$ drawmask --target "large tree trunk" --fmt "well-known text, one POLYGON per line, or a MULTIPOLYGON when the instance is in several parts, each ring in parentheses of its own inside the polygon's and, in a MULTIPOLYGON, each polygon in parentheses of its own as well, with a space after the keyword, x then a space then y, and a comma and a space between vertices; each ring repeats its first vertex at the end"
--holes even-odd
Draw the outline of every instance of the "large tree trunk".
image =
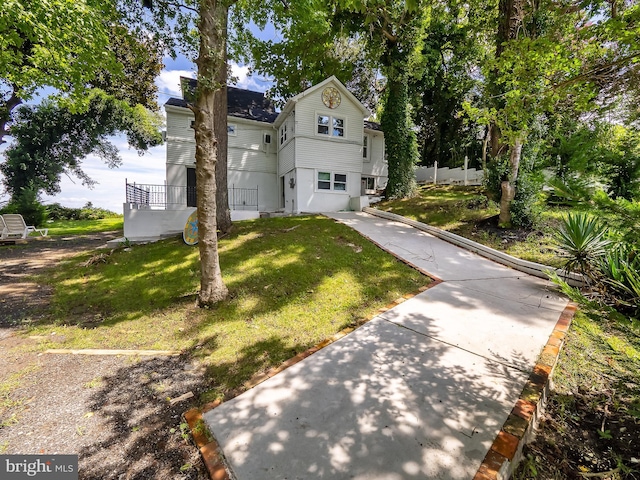
MULTIPOLYGON (((516 138, 512 145, 504 144, 500 127, 495 123, 490 124, 489 139, 491 154, 494 159, 503 152, 510 152, 510 169, 508 178, 501 182, 501 191, 499 225, 506 228, 511 227, 511 219, 510 206, 516 194, 516 184, 522 148, 522 138, 516 138)), ((516 39, 524 16, 524 0, 500 0, 498 26, 496 38, 496 58, 500 57, 504 50, 506 42, 516 39)), ((497 81, 497 71, 492 79, 493 88, 489 89, 494 99, 496 108, 500 109, 504 107, 503 95, 504 91, 497 81)))
POLYGON ((225 24, 219 26, 221 32, 224 32, 220 39, 220 46, 223 56, 224 68, 220 68, 215 79, 216 83, 224 86, 215 91, 215 105, 217 110, 224 113, 224 122, 215 124, 214 129, 218 142, 219 161, 216 166, 217 208, 217 229, 222 233, 226 233, 230 231, 232 224, 230 214, 228 195, 227 169, 228 147, 227 121, 226 117, 228 109, 227 106, 227 81, 228 77, 227 66, 227 27, 228 11, 227 7, 220 5, 218 8, 225 10, 224 18, 220 17, 220 22, 225 24))
POLYGON ((419 157, 415 133, 411 127, 408 108, 408 75, 406 71, 408 58, 407 50, 402 50, 395 41, 389 40, 383 61, 385 65, 385 74, 387 79, 385 103, 381 117, 381 125, 385 135, 385 147, 388 163, 388 180, 386 188, 386 197, 391 198, 403 198, 414 195, 416 189, 415 174, 414 169, 419 157))
POLYGON ((5 136, 10 134, 7 124, 11 121, 12 116, 12 112, 16 107, 22 103, 22 99, 16 95, 16 89, 15 85, 12 85, 12 91, 9 98, 5 101, 4 99, 0 100, 0 145, 6 143, 4 139, 5 136))
POLYGON ((201 287, 198 298, 198 303, 200 307, 210 306, 226 298, 228 291, 223 281, 219 263, 217 233, 216 182, 216 164, 226 162, 226 150, 221 150, 221 145, 225 145, 227 136, 226 85, 226 74, 227 70, 225 48, 226 42, 227 6, 217 0, 201 0, 200 5, 200 14, 199 25, 200 41, 199 56, 196 62, 198 69, 198 89, 193 109, 195 117, 197 199, 199 236, 199 247, 201 266, 201 287), (222 106, 218 103, 223 95, 225 99, 222 106))

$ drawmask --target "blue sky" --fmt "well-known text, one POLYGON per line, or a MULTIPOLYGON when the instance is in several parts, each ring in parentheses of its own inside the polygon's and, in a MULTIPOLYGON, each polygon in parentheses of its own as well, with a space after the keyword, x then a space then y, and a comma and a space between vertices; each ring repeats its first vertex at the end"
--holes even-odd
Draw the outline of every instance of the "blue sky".
MULTIPOLYGON (((42 202, 47 204, 56 202, 68 207, 81 207, 90 201, 94 206, 104 208, 122 214, 125 197, 125 181, 147 184, 163 184, 165 179, 165 145, 153 148, 140 157, 135 150, 129 148, 124 137, 114 137, 113 142, 119 149, 122 160, 122 166, 111 170, 98 157, 90 156, 83 161, 83 169, 92 178, 99 182, 91 189, 83 185, 78 179, 63 177, 61 183, 61 192, 55 196, 42 195, 42 202)), ((165 67, 156 81, 159 91, 158 101, 161 106, 171 97, 181 97, 179 81, 180 76, 195 77, 195 65, 182 56, 176 60, 165 58, 165 67)), ((237 87, 264 92, 272 83, 258 75, 248 76, 249 68, 230 62, 231 75, 237 78, 237 87)), ((0 194, 0 202, 9 198, 0 194)))

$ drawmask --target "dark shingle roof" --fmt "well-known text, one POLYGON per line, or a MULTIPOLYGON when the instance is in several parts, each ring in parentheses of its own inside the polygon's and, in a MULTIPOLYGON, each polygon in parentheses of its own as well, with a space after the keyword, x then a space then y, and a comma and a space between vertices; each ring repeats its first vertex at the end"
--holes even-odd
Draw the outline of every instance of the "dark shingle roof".
POLYGON ((378 123, 370 121, 365 120, 364 123, 364 128, 372 130, 381 131, 382 131, 381 125, 378 123))
MULTIPOLYGON (((270 123, 274 122, 278 114, 275 110, 275 106, 271 100, 265 97, 263 93, 238 88, 229 86, 227 88, 228 116, 270 123)), ((195 79, 187 79, 181 78, 184 96, 188 98, 191 92, 195 91, 197 83, 195 79)), ((168 105, 186 108, 188 107, 187 99, 171 98, 164 105, 168 105)))
MULTIPOLYGON (((228 116, 270 123, 274 123, 278 115, 275 110, 275 106, 272 100, 264 96, 263 93, 227 86, 228 112, 228 116)), ((197 80, 185 77, 181 77, 181 82, 184 98, 193 98, 193 94, 197 86, 197 80)), ((171 98, 164 105, 168 105, 186 108, 188 107, 187 99, 171 98)), ((380 124, 365 120, 364 127, 371 130, 382 131, 380 124)))

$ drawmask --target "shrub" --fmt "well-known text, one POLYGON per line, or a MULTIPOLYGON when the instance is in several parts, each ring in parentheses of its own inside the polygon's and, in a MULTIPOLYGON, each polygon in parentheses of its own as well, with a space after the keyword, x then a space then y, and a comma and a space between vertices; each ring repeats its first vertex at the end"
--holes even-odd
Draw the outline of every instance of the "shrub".
POLYGON ((107 218, 111 218, 119 216, 118 214, 102 208, 94 207, 89 201, 83 208, 74 208, 64 207, 57 203, 52 204, 47 207, 49 218, 55 220, 94 220, 107 218))
POLYGON ((516 195, 510 206, 511 219, 513 226, 524 228, 533 228, 540 217, 543 206, 543 197, 542 188, 544 183, 542 174, 538 173, 521 172, 517 180, 517 184, 516 195))
POLYGON ((38 227, 44 225, 47 219, 47 214, 46 207, 39 202, 36 189, 28 188, 23 188, 19 194, 13 198, 11 200, 4 208, 0 210, 0 214, 7 213, 21 214, 28 225, 33 225, 38 227))

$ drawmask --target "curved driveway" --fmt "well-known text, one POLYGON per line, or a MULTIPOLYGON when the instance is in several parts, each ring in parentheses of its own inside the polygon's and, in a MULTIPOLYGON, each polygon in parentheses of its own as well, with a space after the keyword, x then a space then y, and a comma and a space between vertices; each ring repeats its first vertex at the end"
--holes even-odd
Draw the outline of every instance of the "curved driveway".
POLYGON ((352 333, 235 398, 202 415, 225 455, 230 468, 238 480, 281 479, 472 479, 521 393, 534 364, 568 301, 556 293, 548 283, 483 258, 409 226, 358 212, 341 212, 327 215, 352 227, 382 247, 443 282, 385 312, 352 333))

